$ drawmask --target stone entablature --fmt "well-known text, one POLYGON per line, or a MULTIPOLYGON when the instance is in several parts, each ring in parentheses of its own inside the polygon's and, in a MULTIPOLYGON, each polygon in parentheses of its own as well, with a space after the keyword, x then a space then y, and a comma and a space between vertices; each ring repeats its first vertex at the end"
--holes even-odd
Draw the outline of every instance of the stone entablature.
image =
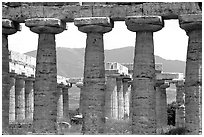
POLYGON ((156 73, 156 79, 159 79, 157 80, 161 79, 166 80, 179 79, 183 79, 184 77, 183 73, 178 73, 174 72, 176 73, 170 72, 164 72, 162 73, 156 73))
POLYGON ((119 63, 115 62, 109 62, 105 63, 105 66, 106 74, 119 74, 128 75, 128 68, 125 66, 119 63))
MULTIPOLYGON (((133 63, 122 63, 120 64, 128 68, 128 73, 133 73, 133 63)), ((156 74, 157 72, 160 73, 163 71, 163 67, 162 63, 155 63, 155 68, 156 74)))
POLYGON ((35 18, 57 18, 62 20, 66 22, 73 22, 74 18, 85 17, 109 17, 115 21, 124 21, 127 16, 146 15, 156 15, 161 16, 165 19, 177 19, 179 14, 197 14, 201 12, 201 8, 198 2, 170 2, 172 3, 166 2, 148 2, 144 3, 140 2, 130 2, 121 4, 119 3, 102 2, 102 3, 98 2, 94 2, 88 3, 86 2, 81 4, 77 2, 55 2, 51 3, 47 2, 11 2, 7 3, 3 3, 2 12, 2 18, 10 19, 16 21, 20 23, 25 22, 26 19, 35 18))
MULTIPOLYGON (((27 76, 35 76, 36 59, 36 58, 23 54, 13 51, 8 52, 10 53, 9 58, 9 72, 15 72, 17 74, 23 74, 27 76)), ((62 77, 64 76, 57 75, 57 83, 61 83, 65 84, 65 85, 69 83, 69 79, 71 78, 62 77)))

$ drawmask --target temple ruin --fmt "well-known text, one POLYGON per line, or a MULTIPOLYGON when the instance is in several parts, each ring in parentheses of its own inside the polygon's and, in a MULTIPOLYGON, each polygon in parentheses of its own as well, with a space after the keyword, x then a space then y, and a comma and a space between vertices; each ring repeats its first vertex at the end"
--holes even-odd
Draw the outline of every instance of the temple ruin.
POLYGON ((171 82, 177 85, 177 100, 178 105, 176 123, 176 127, 185 127, 187 134, 202 134, 202 110, 201 112, 202 104, 202 2, 174 2, 170 3, 158 2, 85 2, 80 3, 76 2, 3 2, 2 5, 2 130, 8 130, 12 122, 13 129, 30 128, 33 134, 58 134, 56 123, 61 120, 68 117, 67 111, 68 107, 68 89, 70 86, 67 81, 58 83, 56 60, 56 50, 55 35, 65 31, 69 31, 65 22, 73 22, 77 26, 79 31, 87 34, 84 62, 84 71, 83 84, 77 84, 82 90, 81 100, 83 104, 81 110, 83 117, 82 134, 104 134, 105 116, 111 118, 120 120, 127 118, 131 119, 132 134, 158 134, 158 128, 166 126, 166 97, 165 92, 171 82), (178 19, 181 29, 185 30, 189 38, 187 52, 185 82, 179 78, 179 74, 162 74, 161 70, 156 70, 154 55, 154 43, 153 36, 154 32, 160 31, 164 26, 164 21, 170 19, 178 19), (134 64, 125 66, 123 71, 111 71, 108 75, 104 60, 104 48, 103 35, 114 29, 114 21, 124 21, 128 30, 136 33, 134 64), (22 60, 21 65, 25 65, 24 73, 16 74, 22 69, 13 63, 13 67, 19 70, 12 71, 9 58, 8 41, 9 35, 13 35, 20 30, 20 23, 24 23, 33 32, 39 35, 35 68, 24 64, 29 61, 22 60), (128 70, 129 66, 132 66, 132 70, 128 70), (131 77, 127 71, 132 72, 131 77), (29 73, 29 77, 24 75, 29 73), (19 122, 24 124, 19 126, 19 122))

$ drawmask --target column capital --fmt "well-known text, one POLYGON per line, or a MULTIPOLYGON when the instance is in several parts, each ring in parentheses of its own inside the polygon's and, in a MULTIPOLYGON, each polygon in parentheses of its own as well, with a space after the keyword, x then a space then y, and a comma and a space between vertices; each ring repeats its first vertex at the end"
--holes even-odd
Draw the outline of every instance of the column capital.
POLYGON ((155 85, 157 85, 155 86, 163 89, 167 89, 166 88, 170 87, 170 83, 166 82, 164 81, 166 80, 157 80, 155 85))
POLYGON ((16 79, 24 79, 24 81, 26 77, 27 79, 26 75, 22 74, 17 74, 16 77, 16 79))
POLYGON ((76 18, 74 19, 74 23, 78 28, 79 31, 86 33, 106 33, 110 31, 111 31, 114 26, 114 24, 112 20, 108 17, 87 17, 83 18, 76 18))
POLYGON ((184 87, 185 81, 183 80, 173 80, 173 83, 175 83, 176 87, 184 87))
POLYGON ((164 25, 164 23, 161 16, 127 16, 125 20, 125 24, 126 24, 128 30, 135 32, 142 31, 149 31, 154 32, 158 31, 162 29, 164 25))
POLYGON ((18 31, 20 31, 20 27, 19 23, 13 21, 8 19, 2 19, 2 34, 9 35, 11 35, 17 32, 18 31))
POLYGON ((45 33, 56 34, 63 32, 65 29, 66 31, 66 22, 64 22, 58 19, 54 18, 31 18, 33 19, 28 19, 25 21, 25 25, 30 28, 31 31, 39 34, 45 33))
POLYGON ((76 85, 78 88, 82 88, 83 87, 83 83, 81 82, 77 82, 76 85))
POLYGON ((185 15, 181 15, 177 18, 179 18, 179 22, 180 28, 184 29, 187 33, 188 32, 194 30, 198 30, 196 29, 202 30, 202 14, 183 14, 185 15))
POLYGON ((58 83, 60 84, 57 84, 57 88, 64 88, 66 86, 62 83, 58 83))
POLYGON ((14 72, 9 72, 9 76, 12 77, 16 78, 17 74, 14 72))
POLYGON ((35 81, 34 75, 33 77, 32 75, 28 77, 27 76, 26 81, 35 81))

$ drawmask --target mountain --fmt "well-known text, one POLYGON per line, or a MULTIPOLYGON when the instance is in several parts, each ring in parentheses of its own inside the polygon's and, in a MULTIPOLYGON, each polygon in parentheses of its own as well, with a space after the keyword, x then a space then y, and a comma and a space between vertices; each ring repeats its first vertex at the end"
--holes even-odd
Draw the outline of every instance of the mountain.
MULTIPOLYGON (((83 76, 84 52, 85 49, 83 48, 70 48, 58 47, 57 50, 57 61, 58 75, 64 76, 67 77, 81 77, 83 76)), ((133 62, 134 54, 134 47, 123 47, 125 48, 120 48, 109 50, 105 50, 105 62, 110 62, 127 63, 131 63, 133 62)), ((162 63, 163 65, 163 71, 166 72, 177 72, 184 73, 185 69, 185 63, 184 61, 174 60, 169 60, 163 59, 163 58, 156 55, 155 56, 155 62, 158 63, 162 63)), ((25 53, 27 55, 34 57, 36 57, 36 51, 37 50, 25 53)))

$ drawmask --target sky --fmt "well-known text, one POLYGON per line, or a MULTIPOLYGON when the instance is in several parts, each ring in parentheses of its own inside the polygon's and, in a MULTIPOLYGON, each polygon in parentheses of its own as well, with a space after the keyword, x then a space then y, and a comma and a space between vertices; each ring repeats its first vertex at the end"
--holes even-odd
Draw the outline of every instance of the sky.
MULTIPOLYGON (((188 42, 188 38, 184 30, 182 30, 179 26, 178 20, 165 20, 164 28, 159 31, 154 33, 154 54, 159 56, 165 59, 174 60, 178 60, 185 61, 186 59, 187 48, 188 42)), ((112 49, 125 47, 130 46, 135 46, 136 33, 128 30, 126 26, 124 21, 118 21, 114 23, 114 27, 111 32, 104 34, 104 49, 112 49)), ((30 31, 29 28, 24 25, 24 23, 21 23, 22 27, 21 31, 18 32, 8 37, 9 41, 9 50, 16 51, 22 53, 28 52, 37 49, 38 39, 38 35, 30 31)), ((61 33, 56 35, 56 47, 77 48, 85 48, 86 42, 86 34, 79 31, 77 27, 72 23, 67 23, 67 27, 68 29, 61 33)))

